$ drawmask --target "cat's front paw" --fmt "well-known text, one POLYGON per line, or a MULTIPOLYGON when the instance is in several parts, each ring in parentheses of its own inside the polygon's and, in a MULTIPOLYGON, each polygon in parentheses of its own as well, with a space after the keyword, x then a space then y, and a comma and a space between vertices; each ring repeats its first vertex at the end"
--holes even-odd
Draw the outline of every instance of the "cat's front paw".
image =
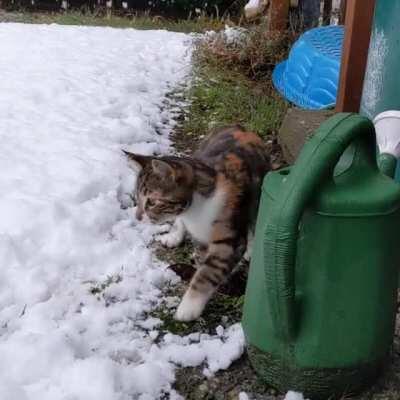
POLYGON ((179 246, 183 241, 183 235, 179 232, 173 231, 168 233, 160 235, 155 239, 160 242, 163 246, 171 248, 179 246))
POLYGON ((169 232, 158 236, 156 239, 157 240, 163 245, 170 248, 176 247, 180 245, 183 241, 184 240, 186 231, 183 222, 179 219, 177 219, 169 232))
POLYGON ((198 318, 202 313, 208 300, 208 297, 198 293, 194 293, 189 289, 185 294, 175 314, 174 318, 179 321, 192 321, 198 318))

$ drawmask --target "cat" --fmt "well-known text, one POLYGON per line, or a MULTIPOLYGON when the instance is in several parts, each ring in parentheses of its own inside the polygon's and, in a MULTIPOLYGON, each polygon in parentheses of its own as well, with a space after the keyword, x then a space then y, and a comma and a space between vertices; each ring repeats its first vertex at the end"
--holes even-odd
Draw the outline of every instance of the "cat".
POLYGON ((140 167, 136 188, 137 209, 136 218, 141 221, 145 214, 151 222, 159 224, 174 222, 170 232, 159 237, 162 244, 168 247, 174 247, 180 245, 188 232, 198 246, 197 261, 197 269, 175 313, 175 319, 182 321, 189 321, 197 319, 203 311, 207 303, 220 284, 224 283, 247 250, 249 233, 253 230, 257 212, 262 181, 265 175, 270 169, 270 160, 267 148, 262 139, 254 133, 248 132, 239 126, 230 126, 216 130, 206 137, 192 157, 163 156, 159 157, 135 154, 124 151, 131 162, 140 167))

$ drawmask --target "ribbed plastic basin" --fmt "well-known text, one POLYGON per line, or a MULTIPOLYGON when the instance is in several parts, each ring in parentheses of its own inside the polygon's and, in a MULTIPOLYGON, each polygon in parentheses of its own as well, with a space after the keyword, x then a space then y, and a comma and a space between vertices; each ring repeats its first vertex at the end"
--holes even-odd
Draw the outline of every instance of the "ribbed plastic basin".
POLYGON ((275 67, 272 78, 275 87, 285 98, 299 107, 307 109, 323 109, 332 107, 336 104, 344 30, 344 26, 326 26, 312 29, 303 34, 295 43, 290 51, 289 58, 275 67))

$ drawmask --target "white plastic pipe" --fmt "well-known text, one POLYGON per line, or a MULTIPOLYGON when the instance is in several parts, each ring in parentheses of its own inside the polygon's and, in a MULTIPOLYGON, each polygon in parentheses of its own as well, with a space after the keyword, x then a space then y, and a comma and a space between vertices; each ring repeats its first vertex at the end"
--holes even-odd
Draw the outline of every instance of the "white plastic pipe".
POLYGON ((386 111, 376 116, 373 122, 375 126, 377 142, 379 150, 381 154, 388 154, 392 155, 398 159, 400 158, 400 111, 396 110, 389 110, 391 111, 386 111))

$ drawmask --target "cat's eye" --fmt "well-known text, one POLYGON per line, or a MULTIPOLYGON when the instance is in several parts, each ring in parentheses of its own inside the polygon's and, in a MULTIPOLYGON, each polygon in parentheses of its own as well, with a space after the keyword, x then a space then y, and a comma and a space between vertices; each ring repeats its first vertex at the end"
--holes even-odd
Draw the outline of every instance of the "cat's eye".
POLYGON ((146 203, 146 207, 147 206, 151 207, 155 205, 155 201, 151 199, 147 199, 146 203))
POLYGON ((179 202, 177 201, 169 200, 165 200, 164 203, 168 205, 172 205, 171 206, 179 204, 179 202))

